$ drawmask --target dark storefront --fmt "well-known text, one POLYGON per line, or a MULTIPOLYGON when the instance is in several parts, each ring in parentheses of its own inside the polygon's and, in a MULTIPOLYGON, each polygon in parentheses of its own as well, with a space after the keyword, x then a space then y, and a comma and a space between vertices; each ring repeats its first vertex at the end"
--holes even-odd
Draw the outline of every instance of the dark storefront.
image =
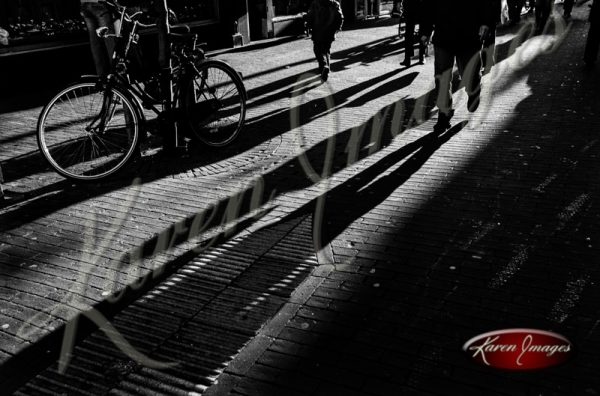
MULTIPOLYGON (((308 10, 312 0, 256 0, 249 3, 250 27, 251 32, 250 36, 252 40, 281 36, 301 34, 303 30, 302 14, 308 10)), ((393 8, 395 0, 340 0, 341 5, 345 18, 349 22, 374 17, 378 17, 390 14, 393 8)))
POLYGON ((355 18, 360 19, 372 17, 376 17, 384 15, 389 15, 391 12, 394 4, 394 0, 351 0, 347 2, 354 5, 354 14, 355 18))
MULTIPOLYGON (((85 41, 85 26, 79 14, 79 0, 0 0, 0 27, 9 33, 8 43, 0 44, 0 54, 33 50, 78 43, 85 41)), ((246 0, 179 0, 170 2, 169 5, 178 15, 180 22, 188 24, 201 33, 205 30, 207 36, 214 40, 216 45, 228 43, 234 30, 234 22, 238 21, 238 28, 243 35, 247 29, 243 26, 246 21, 246 0), (210 31, 222 33, 222 36, 208 35, 210 31)))
MULTIPOLYGON (((51 90, 57 85, 76 78, 81 74, 93 72, 93 66, 87 42, 87 33, 82 19, 79 13, 80 4, 79 0, 0 0, 0 71, 0 91, 4 97, 7 92, 18 95, 37 90, 42 86, 51 90)), ((233 46, 233 35, 240 32, 243 43, 249 42, 249 26, 247 6, 247 0, 178 0, 169 2, 169 6, 177 13, 180 22, 187 24, 200 35, 200 40, 207 42, 210 48, 224 48, 233 46)), ((151 30, 147 35, 152 36, 151 30)))

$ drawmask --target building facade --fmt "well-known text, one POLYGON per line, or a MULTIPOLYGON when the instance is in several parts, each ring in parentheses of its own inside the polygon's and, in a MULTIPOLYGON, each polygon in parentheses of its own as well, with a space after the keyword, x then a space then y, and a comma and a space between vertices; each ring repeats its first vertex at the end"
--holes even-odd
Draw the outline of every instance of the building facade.
MULTIPOLYGON (((50 92, 58 86, 75 79, 80 75, 94 72, 85 25, 79 13, 80 0, 0 0, 0 89, 5 92, 16 92, 28 97, 42 86, 50 92)), ((169 5, 178 15, 180 22, 188 24, 200 37, 200 41, 208 43, 208 48, 228 48, 267 38, 304 34, 303 15, 308 9, 312 0, 168 0, 169 5)), ((389 13, 395 0, 340 0, 347 23, 366 18, 375 17, 389 13)))
MULTIPOLYGON (((80 4, 79 0, 0 0, 0 28, 8 33, 8 39, 0 43, 0 54, 42 49, 60 46, 80 44, 86 40, 85 26, 79 13, 80 4)), ((247 10, 247 0, 178 0, 169 2, 169 6, 177 13, 180 22, 188 24, 202 36, 210 37, 219 46, 230 44, 232 34, 238 31, 244 38, 244 42, 249 41, 247 10)))
MULTIPOLYGON (((302 16, 308 9, 312 0, 256 0, 249 3, 250 33, 251 40, 261 39, 292 34, 299 34, 303 31, 302 16)), ((364 19, 372 17, 377 17, 390 14, 394 6, 399 0, 339 0, 341 4, 346 21, 351 21, 364 19)))
MULTIPOLYGON (((233 45, 232 37, 233 33, 240 33, 243 43, 283 35, 298 33, 302 25, 301 15, 308 10, 311 0, 175 0, 168 3, 178 16, 181 23, 189 24, 211 47, 227 47, 233 45)), ((0 30, 0 54, 46 49, 59 46, 82 45, 86 40, 85 24, 79 14, 79 0, 0 0, 0 30), (7 37, 3 40, 2 34, 7 37)), ((391 10, 395 0, 340 0, 347 21, 388 14, 391 10)))

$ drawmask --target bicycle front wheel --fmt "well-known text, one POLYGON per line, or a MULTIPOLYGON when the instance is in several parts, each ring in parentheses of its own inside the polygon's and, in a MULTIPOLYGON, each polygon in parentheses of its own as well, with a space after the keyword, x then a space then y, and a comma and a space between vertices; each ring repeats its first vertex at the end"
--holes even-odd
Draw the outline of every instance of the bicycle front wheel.
POLYGON ((194 75, 189 84, 184 96, 186 115, 193 133, 193 137, 210 146, 224 146, 232 142, 239 134, 244 124, 246 111, 246 92, 240 76, 232 67, 222 61, 214 60, 207 60, 196 66, 194 75))
POLYGON ((38 121, 37 135, 40 151, 53 169, 67 178, 78 181, 95 181, 112 175, 121 169, 127 162, 133 158, 138 148, 140 123, 134 104, 119 87, 102 87, 92 80, 74 84, 59 92, 43 109, 38 121))

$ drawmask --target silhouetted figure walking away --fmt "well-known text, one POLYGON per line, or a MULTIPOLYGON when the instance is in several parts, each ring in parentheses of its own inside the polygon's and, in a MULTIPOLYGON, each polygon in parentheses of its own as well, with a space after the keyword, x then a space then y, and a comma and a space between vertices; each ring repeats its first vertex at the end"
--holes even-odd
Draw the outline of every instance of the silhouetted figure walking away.
POLYGON ((330 56, 331 46, 335 38, 335 34, 341 27, 343 23, 343 16, 339 2, 335 0, 313 0, 307 15, 305 16, 308 27, 312 29, 312 38, 314 46, 314 51, 319 67, 319 72, 323 81, 328 79, 330 68, 330 56))
POLYGON ((590 13, 589 18, 590 27, 588 33, 585 50, 584 56, 584 60, 587 66, 590 67, 594 65, 597 59, 599 49, 600 45, 600 0, 594 0, 590 13))
MULTIPOLYGON (((415 28, 417 24, 422 32, 423 26, 424 0, 404 0, 403 2, 405 21, 405 26, 406 26, 404 38, 405 57, 401 64, 407 67, 411 65, 411 59, 414 55, 415 28)), ((423 40, 419 40, 419 64, 425 64, 426 44, 423 40)))
POLYGON ((479 107, 481 84, 481 58, 480 53, 482 46, 497 18, 493 4, 493 0, 426 0, 426 15, 429 20, 423 33, 422 40, 426 40, 430 33, 430 28, 434 30, 433 40, 434 48, 434 67, 437 98, 437 106, 439 110, 438 120, 434 128, 435 132, 442 132, 450 127, 450 121, 454 113, 452 106, 452 74, 455 61, 468 96, 468 111, 473 112, 479 107))

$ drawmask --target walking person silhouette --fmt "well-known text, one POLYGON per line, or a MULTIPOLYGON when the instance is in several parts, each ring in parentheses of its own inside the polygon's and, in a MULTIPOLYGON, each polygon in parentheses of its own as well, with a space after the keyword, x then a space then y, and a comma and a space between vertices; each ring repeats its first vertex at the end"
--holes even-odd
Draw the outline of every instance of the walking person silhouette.
POLYGON ((318 62, 319 72, 323 81, 327 81, 330 70, 330 57, 331 47, 334 40, 336 32, 341 28, 344 19, 339 2, 335 0, 313 0, 309 10, 305 17, 306 22, 308 26, 312 31, 312 37, 314 53, 318 62))
POLYGON ((468 97, 467 107, 469 112, 475 112, 480 104, 481 81, 481 53, 482 46, 490 33, 491 26, 495 26, 497 19, 493 0, 425 0, 427 21, 421 40, 426 41, 430 35, 433 28, 434 33, 432 41, 434 45, 434 69, 437 97, 436 103, 439 110, 437 122, 434 127, 434 131, 442 132, 450 128, 450 121, 454 114, 452 103, 452 80, 454 63, 457 64, 462 83, 465 87, 468 97))
MULTIPOLYGON (((414 47, 415 29, 416 25, 419 25, 420 32, 424 26, 424 0, 404 0, 403 3, 406 29, 405 30, 404 41, 405 57, 401 64, 407 67, 411 65, 411 59, 414 55, 414 47)), ((424 64, 427 45, 423 40, 419 40, 419 64, 424 64)))

